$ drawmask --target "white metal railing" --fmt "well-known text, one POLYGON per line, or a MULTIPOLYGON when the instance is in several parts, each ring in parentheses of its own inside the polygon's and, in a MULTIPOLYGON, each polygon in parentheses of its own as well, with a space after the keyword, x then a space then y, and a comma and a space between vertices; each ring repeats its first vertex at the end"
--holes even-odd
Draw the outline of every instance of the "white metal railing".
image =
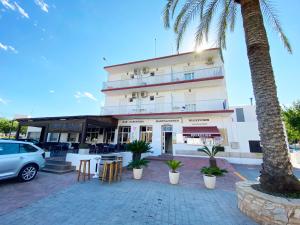
POLYGON ((226 100, 222 99, 217 99, 215 100, 205 100, 194 102, 175 102, 171 103, 153 104, 138 104, 132 105, 110 106, 106 106, 102 107, 101 115, 109 115, 132 114, 156 113, 181 112, 192 112, 203 111, 218 110, 222 110, 229 109, 226 100))
POLYGON ((103 90, 116 88, 120 88, 134 86, 148 85, 155 84, 172 82, 179 81, 191 80, 211 77, 222 76, 224 75, 222 67, 212 67, 214 68, 201 69, 182 72, 173 73, 161 75, 155 75, 151 76, 150 74, 144 74, 137 76, 137 78, 122 80, 104 82, 103 85, 103 90))

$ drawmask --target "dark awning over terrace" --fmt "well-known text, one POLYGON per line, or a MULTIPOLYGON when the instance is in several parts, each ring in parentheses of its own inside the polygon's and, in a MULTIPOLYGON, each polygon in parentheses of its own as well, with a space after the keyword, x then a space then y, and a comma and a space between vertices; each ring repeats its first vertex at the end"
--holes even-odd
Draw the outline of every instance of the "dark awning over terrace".
POLYGON ((51 117, 29 118, 21 118, 16 120, 19 122, 19 127, 16 134, 16 139, 19 135, 19 131, 21 126, 27 126, 38 127, 42 128, 40 142, 46 142, 48 132, 49 133, 57 132, 61 133, 64 132, 69 133, 76 132, 81 133, 81 142, 83 143, 86 138, 86 131, 87 127, 115 128, 116 128, 118 123, 117 119, 113 118, 109 116, 83 115, 85 116, 73 116, 51 117))

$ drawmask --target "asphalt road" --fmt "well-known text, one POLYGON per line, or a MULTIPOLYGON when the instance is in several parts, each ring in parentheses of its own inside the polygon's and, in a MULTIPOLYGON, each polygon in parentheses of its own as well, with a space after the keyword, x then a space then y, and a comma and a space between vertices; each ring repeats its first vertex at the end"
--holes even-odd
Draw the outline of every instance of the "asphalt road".
MULTIPOLYGON (((246 179, 251 180, 256 180, 256 179, 260 174, 260 170, 261 166, 259 165, 249 165, 233 164, 233 166, 239 174, 246 178, 246 179)), ((294 173, 300 180, 300 169, 296 169, 295 167, 294 172, 294 173)))

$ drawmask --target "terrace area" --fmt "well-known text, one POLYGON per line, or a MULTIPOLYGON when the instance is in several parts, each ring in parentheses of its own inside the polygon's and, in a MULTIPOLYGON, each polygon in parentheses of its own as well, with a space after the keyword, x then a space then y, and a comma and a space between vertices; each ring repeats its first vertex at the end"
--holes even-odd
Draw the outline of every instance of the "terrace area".
POLYGON ((210 111, 227 110, 228 106, 225 99, 214 99, 210 100, 205 100, 194 102, 176 102, 178 101, 163 103, 139 104, 126 105, 112 106, 108 106, 102 107, 101 115, 110 115, 131 114, 136 114, 159 113, 169 113, 174 112, 172 113, 180 112, 185 113, 193 112, 210 111))
POLYGON ((167 84, 174 84, 184 82, 194 82, 204 80, 207 78, 220 78, 224 76, 223 67, 211 67, 213 68, 208 68, 188 71, 164 74, 155 74, 155 72, 149 72, 145 74, 141 73, 133 74, 131 79, 116 80, 104 82, 103 84, 102 91, 106 91, 118 89, 151 86, 167 84))

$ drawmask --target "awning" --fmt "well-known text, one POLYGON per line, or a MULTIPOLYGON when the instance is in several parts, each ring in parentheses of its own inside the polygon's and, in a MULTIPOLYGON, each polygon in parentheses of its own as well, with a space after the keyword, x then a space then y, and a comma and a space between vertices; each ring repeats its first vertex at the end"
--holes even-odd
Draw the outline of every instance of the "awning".
POLYGON ((198 127, 194 126, 196 127, 183 127, 183 134, 184 136, 201 137, 216 137, 221 136, 219 129, 218 130, 217 126, 200 126, 202 127, 196 126, 198 127))

